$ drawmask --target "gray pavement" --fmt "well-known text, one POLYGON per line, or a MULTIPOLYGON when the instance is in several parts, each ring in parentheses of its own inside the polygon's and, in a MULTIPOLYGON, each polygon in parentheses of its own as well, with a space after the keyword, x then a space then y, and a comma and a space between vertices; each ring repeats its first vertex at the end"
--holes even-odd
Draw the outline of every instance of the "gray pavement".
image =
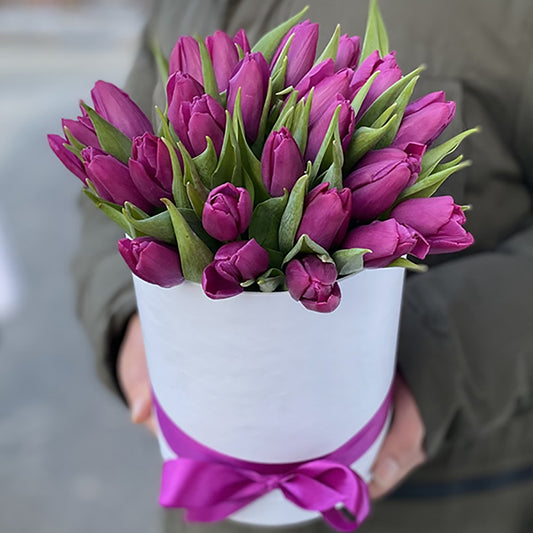
POLYGON ((131 425, 124 407, 97 382, 89 345, 75 317, 73 288, 68 266, 80 236, 76 204, 80 184, 57 161, 46 144, 45 133, 60 132, 60 117, 76 117, 78 98, 86 98, 94 81, 100 78, 121 84, 131 63, 142 18, 140 11, 124 5, 117 7, 102 5, 89 9, 13 8, 0 5, 0 222, 12 246, 22 289, 22 299, 19 314, 0 326, 0 533, 66 533, 121 532, 136 533, 157 531, 159 519, 157 501, 160 461, 156 442, 144 430, 131 425))

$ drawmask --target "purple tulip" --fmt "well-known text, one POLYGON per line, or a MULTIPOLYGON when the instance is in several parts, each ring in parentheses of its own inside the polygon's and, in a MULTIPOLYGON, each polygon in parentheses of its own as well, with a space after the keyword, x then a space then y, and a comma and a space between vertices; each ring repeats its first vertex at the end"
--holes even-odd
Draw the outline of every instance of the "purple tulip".
POLYGON ((190 74, 184 74, 180 72, 176 72, 170 76, 166 87, 168 107, 168 117, 172 125, 177 124, 179 111, 182 103, 185 102, 191 102, 195 97, 204 95, 204 90, 201 84, 196 81, 190 74))
POLYGON ((265 59, 261 53, 253 53, 247 55, 237 66, 231 79, 229 80, 227 102, 227 108, 233 115, 235 102, 239 89, 241 89, 241 107, 245 133, 248 141, 252 142, 257 139, 263 108, 268 89, 269 79, 270 74, 268 65, 265 59))
POLYGON ((316 120, 310 125, 306 150, 305 157, 308 160, 314 161, 319 151, 337 107, 340 105, 339 124, 339 131, 343 150, 346 150, 354 132, 355 124, 355 114, 350 101, 345 99, 342 95, 338 94, 329 104, 324 110, 320 118, 316 120))
POLYGON ((114 85, 103 81, 97 81, 91 93, 95 111, 106 120, 131 139, 135 137, 140 136, 147 132, 154 133, 153 128, 149 120, 137 105, 130 98, 126 93, 114 85))
POLYGON ((335 100, 339 94, 345 99, 351 101, 353 96, 350 87, 350 83, 353 76, 351 69, 343 69, 330 76, 325 78, 316 85, 313 97, 309 121, 311 126, 318 120, 322 120, 326 110, 331 106, 331 102, 335 100))
POLYGON ((402 73, 396 61, 395 52, 392 52, 381 59, 377 50, 367 57, 355 72, 353 77, 351 86, 354 91, 354 95, 375 72, 379 71, 378 75, 373 82, 368 93, 365 98, 358 114, 357 119, 361 117, 378 97, 401 78, 402 73))
POLYGON ((63 128, 67 128, 74 137, 80 142, 86 146, 92 146, 98 148, 102 148, 96 134, 94 127, 85 109, 81 108, 82 115, 78 116, 76 120, 64 119, 62 121, 63 128))
POLYGON ((387 266, 395 260, 406 254, 410 253, 421 259, 425 258, 429 250, 429 244, 421 235, 412 228, 404 226, 393 219, 388 219, 384 221, 375 221, 368 225, 357 227, 349 231, 342 245, 342 249, 360 248, 373 250, 364 255, 364 266, 371 268, 379 268, 387 266))
POLYGON ((227 89, 230 77, 239 61, 239 54, 234 42, 229 35, 221 31, 216 31, 214 35, 206 37, 206 45, 212 61, 218 88, 219 92, 223 92, 227 89))
POLYGON ((445 101, 445 93, 441 91, 429 94, 408 105, 405 111, 399 130, 393 143, 393 146, 404 147, 407 143, 416 142, 429 145, 441 134, 454 118, 456 107, 454 101, 445 101))
POLYGON ((85 169, 88 177, 94 185, 100 197, 106 200, 117 204, 122 205, 127 201, 141 209, 148 212, 150 209, 150 203, 143 197, 134 184, 132 180, 127 166, 112 156, 98 149, 89 147, 82 150, 81 154, 85 162, 85 169))
POLYGON ((147 200, 155 207, 162 207, 161 198, 167 198, 172 199, 173 171, 170 156, 168 149, 164 143, 160 138, 146 132, 142 137, 138 137, 133 140, 132 151, 132 156, 129 160, 129 169, 132 181, 143 196, 147 200))
POLYGON ((205 203, 202 215, 202 223, 204 228, 211 236, 220 241, 231 241, 237 239, 249 226, 252 215, 253 208, 251 198, 247 190, 241 187, 237 187, 230 183, 225 183, 211 190, 205 203))
POLYGON ((294 35, 292 42, 288 51, 287 62, 287 69, 285 82, 285 86, 296 86, 302 78, 312 67, 315 59, 319 32, 319 25, 308 20, 294 26, 285 36, 277 50, 271 63, 272 69, 290 37, 294 35))
POLYGON ((350 188, 352 192, 352 218, 359 220, 371 220, 390 208, 403 190, 415 182, 419 174, 422 157, 425 151, 425 144, 411 143, 403 150, 396 148, 386 148, 369 152, 360 162, 355 169, 344 181, 345 186, 350 188))
POLYGON ((302 234, 307 234, 311 239, 324 248, 328 249, 341 243, 346 235, 350 219, 351 207, 351 191, 346 188, 340 191, 336 188, 328 189, 329 184, 323 183, 314 188, 306 197, 302 219, 296 236, 297 240, 302 234))
POLYGON ((86 185, 87 174, 85 170, 85 167, 80 159, 63 145, 70 143, 61 136, 54 134, 49 134, 47 137, 49 145, 52 150, 68 170, 74 174, 86 185))
POLYGON ((427 198, 415 198, 404 201, 392 210, 391 216, 399 222, 414 229, 425 237, 430 246, 430 254, 450 253, 462 250, 472 245, 474 241, 473 236, 463 228, 466 218, 461 207, 455 204, 451 196, 427 198))
POLYGON ((338 50, 335 65, 336 70, 339 70, 343 68, 349 68, 353 69, 356 68, 358 63, 361 49, 360 36, 355 36, 351 37, 346 34, 340 37, 338 50))
POLYGON ((249 54, 251 50, 249 42, 246 34, 244 29, 239 29, 235 35, 233 40, 235 44, 239 46, 245 54, 249 54))
POLYGON ((147 282, 166 288, 169 288, 181 284, 184 280, 181 268, 180 258, 178 252, 175 248, 149 237, 142 237, 133 239, 125 238, 118 241, 118 249, 131 271, 138 277, 147 282))
POLYGON ((280 131, 273 131, 268 138, 264 147, 261 160, 261 166, 263 181, 269 193, 273 196, 282 196, 285 189, 291 191, 297 180, 304 174, 305 168, 304 160, 297 144, 290 132, 283 126, 280 131))
POLYGON ((314 67, 306 74, 296 86, 295 89, 298 93, 300 98, 306 97, 311 89, 327 78, 333 76, 335 72, 335 62, 331 59, 327 59, 314 67))
POLYGON ((223 245, 216 253, 213 262, 204 269, 202 280, 202 287, 207 296, 213 299, 219 299, 231 297, 243 292, 242 282, 255 279, 267 270, 269 263, 268 252, 253 240, 234 242, 223 245))
POLYGON ((206 137, 210 137, 213 142, 217 155, 220 155, 223 143, 226 119, 224 108, 213 98, 209 95, 204 95, 200 97, 194 97, 192 102, 183 102, 180 107, 176 120, 173 124, 177 134, 192 157, 196 156, 202 153, 207 147, 207 142, 206 137))
POLYGON ((181 36, 178 40, 171 53, 169 60, 169 73, 170 75, 178 71, 191 76, 198 82, 203 85, 203 77, 200 50, 198 42, 192 36, 181 36))
POLYGON ((337 270, 334 263, 324 262, 315 255, 308 255, 300 259, 294 259, 289 262, 286 268, 286 278, 288 290, 292 298, 302 303, 303 306, 310 310, 323 313, 331 312, 337 308, 340 303, 341 297, 340 287, 336 281, 337 277, 337 270))

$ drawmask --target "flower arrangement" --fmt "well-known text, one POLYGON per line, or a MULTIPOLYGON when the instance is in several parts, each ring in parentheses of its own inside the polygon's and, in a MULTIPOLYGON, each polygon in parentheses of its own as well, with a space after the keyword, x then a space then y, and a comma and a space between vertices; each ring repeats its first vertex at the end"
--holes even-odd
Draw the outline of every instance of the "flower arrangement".
POLYGON ((469 164, 460 158, 442 162, 473 130, 467 131, 438 146, 432 145, 454 117, 455 105, 440 91, 408 103, 422 68, 403 76, 389 44, 377 6, 372 6, 365 38, 342 35, 339 26, 323 51, 317 58, 318 24, 301 20, 305 10, 265 35, 252 49, 242 29, 233 38, 220 30, 205 39, 183 36, 177 42, 168 61, 158 52, 157 58, 166 88, 166 110, 157 109, 159 121, 156 134, 150 121, 128 95, 110 83, 98 81, 92 91, 93 108, 81 101, 81 115, 75 120, 62 120, 65 137, 49 135, 49 144, 61 161, 84 183, 86 195, 130 237, 119 241, 119 250, 132 272, 146 281, 168 288, 185 280, 201 282, 205 293, 212 299, 227 298, 249 290, 270 291, 284 290, 310 310, 332 312, 342 298, 337 280, 367 268, 391 266, 424 269, 404 256, 423 259, 429 254, 454 252, 468 247, 474 239, 463 227, 466 209, 456 205, 450 196, 431 197, 449 176, 469 164))

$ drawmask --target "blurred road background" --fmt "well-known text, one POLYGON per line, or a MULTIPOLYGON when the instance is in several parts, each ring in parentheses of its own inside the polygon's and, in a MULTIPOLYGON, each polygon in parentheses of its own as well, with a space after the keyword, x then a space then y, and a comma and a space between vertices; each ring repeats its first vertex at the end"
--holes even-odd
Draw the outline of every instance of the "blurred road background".
POLYGON ((121 85, 131 64, 148 2, 107 1, 17 2, 0 1, 0 223, 5 239, 0 238, 0 247, 9 248, 21 290, 18 313, 0 323, 0 532, 5 533, 77 533, 112 532, 145 533, 157 530, 159 519, 157 501, 160 461, 156 442, 144 430, 131 426, 126 409, 97 382, 89 345, 75 317, 73 288, 68 266, 80 236, 76 203, 80 188, 76 178, 69 174, 48 149, 45 133, 61 133, 60 117, 76 117, 78 99, 87 99, 94 81, 101 78, 121 85))

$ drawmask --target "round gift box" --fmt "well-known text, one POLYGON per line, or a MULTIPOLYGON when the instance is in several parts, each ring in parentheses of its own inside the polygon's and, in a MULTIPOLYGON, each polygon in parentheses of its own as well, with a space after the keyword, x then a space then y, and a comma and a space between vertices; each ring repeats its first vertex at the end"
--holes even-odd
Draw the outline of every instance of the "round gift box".
MULTIPOLYGON (((382 404, 391 386, 395 369, 395 357, 404 273, 399 267, 364 271, 341 280, 342 302, 335 312, 323 314, 308 311, 285 292, 270 293, 246 292, 234 298, 214 301, 205 296, 199 284, 187 282, 168 290, 147 283, 134 276, 135 286, 153 391, 162 408, 178 427, 201 444, 227 455, 257 463, 289 463, 321 457, 337 449, 365 426, 382 404)), ((285 499, 279 490, 274 490, 231 516, 233 520, 256 525, 294 524, 314 518, 319 514, 301 509, 285 499)), ((366 481, 385 432, 386 428, 367 452, 351 466, 366 481)), ((175 455, 160 434, 159 441, 164 460, 174 459, 175 455)))

